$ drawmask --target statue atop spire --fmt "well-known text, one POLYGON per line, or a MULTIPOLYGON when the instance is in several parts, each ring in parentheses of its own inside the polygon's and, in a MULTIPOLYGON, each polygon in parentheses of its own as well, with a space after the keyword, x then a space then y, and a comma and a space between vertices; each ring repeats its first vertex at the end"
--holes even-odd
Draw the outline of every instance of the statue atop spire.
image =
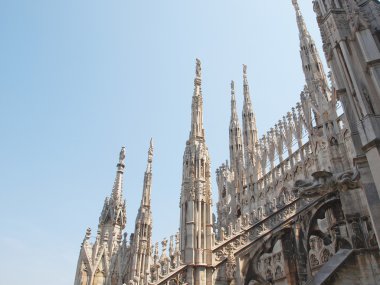
POLYGON ((126 151, 124 146, 123 146, 120 152, 119 157, 119 164, 124 165, 124 161, 126 156, 126 151))
POLYGON ((210 176, 210 160, 206 143, 205 142, 205 134, 203 124, 203 102, 201 86, 201 63, 199 59, 196 59, 196 64, 194 84, 194 92, 192 97, 191 114, 191 127, 189 139, 186 143, 183 159, 183 170, 180 203, 181 212, 180 233, 182 241, 180 242, 181 252, 181 261, 186 264, 196 265, 191 274, 186 274, 186 282, 190 284, 206 284, 205 282, 212 279, 212 272, 211 268, 212 262, 213 231, 212 214, 212 197, 210 176), (206 281, 200 283, 201 278, 206 281))
POLYGON ((248 85, 247 78, 247 65, 245 64, 243 64, 243 78, 245 86, 247 83, 248 85))
POLYGON ((248 103, 249 104, 251 104, 251 101, 249 91, 249 86, 247 76, 247 65, 243 64, 243 79, 244 97, 244 101, 248 103))
POLYGON ((119 154, 119 161, 117 165, 117 171, 113 188, 112 195, 114 201, 118 203, 122 203, 123 201, 122 197, 123 185, 123 176, 125 165, 126 150, 124 146, 123 146, 119 154))
POLYGON ((151 173, 152 171, 153 152, 154 149, 153 144, 153 138, 151 138, 150 141, 150 145, 148 151, 148 155, 147 164, 146 173, 151 173))
POLYGON ((231 123, 234 122, 238 122, 236 103, 235 92, 235 85, 233 79, 231 82, 231 123))
POLYGON ((196 77, 200 79, 201 77, 201 63, 200 59, 196 58, 196 77))
POLYGON ((153 138, 151 138, 150 141, 150 146, 148 152, 148 163, 151 163, 153 158, 153 149, 154 151, 153 142, 153 138))
POLYGON ((153 144, 153 138, 151 138, 150 141, 150 145, 148 151, 147 167, 146 170, 144 177, 143 193, 142 202, 142 206, 146 206, 150 207, 151 186, 152 182, 152 171, 153 153, 153 149, 154 151, 153 144))

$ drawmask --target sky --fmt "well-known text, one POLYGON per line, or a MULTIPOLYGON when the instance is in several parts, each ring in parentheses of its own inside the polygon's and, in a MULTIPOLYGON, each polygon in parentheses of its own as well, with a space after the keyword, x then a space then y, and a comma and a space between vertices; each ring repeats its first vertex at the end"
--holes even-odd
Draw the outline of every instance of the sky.
MULTIPOLYGON (((190 127, 191 102, 196 57, 202 60, 205 133, 211 159, 214 202, 218 201, 214 170, 228 158, 228 128, 230 116, 230 81, 234 79, 240 119, 242 104, 242 64, 247 64, 251 95, 256 115, 259 134, 264 134, 295 105, 305 82, 299 54, 298 32, 291 0, 262 1, 254 0, 171 0, 149 1, 113 0, 109 1, 91 0, 0 0, 0 194, 1 208, 0 243, 2 247, 0 263, 0 284, 33 285, 55 284, 60 285, 73 284, 79 250, 87 227, 91 227, 95 233, 105 197, 111 193, 121 146, 126 146, 126 170, 124 182, 124 196, 127 202, 127 232, 132 233, 140 200, 150 138, 154 139, 153 183, 152 190, 153 240, 158 241, 175 233, 179 226, 179 198, 181 185, 182 157, 190 127)), ((299 0, 307 25, 321 52, 320 36, 310 0, 299 0)))

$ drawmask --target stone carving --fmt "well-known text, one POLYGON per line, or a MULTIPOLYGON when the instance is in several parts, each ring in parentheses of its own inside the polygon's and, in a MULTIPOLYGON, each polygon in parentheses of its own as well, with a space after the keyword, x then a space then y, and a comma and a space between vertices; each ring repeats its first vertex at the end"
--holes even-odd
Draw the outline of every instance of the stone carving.
POLYGON ((236 265, 236 260, 234 255, 233 252, 232 248, 229 248, 227 261, 226 264, 226 278, 228 281, 232 281, 235 277, 236 265))
POLYGON ((305 197, 315 197, 324 195, 328 192, 333 191, 334 182, 332 173, 325 171, 317 171, 312 174, 314 180, 296 180, 293 190, 294 192, 299 193, 300 196, 305 197))
POLYGON ((315 267, 319 265, 319 261, 315 255, 313 254, 311 254, 310 257, 310 261, 311 267, 315 267))
POLYGON ((295 182, 293 189, 294 192, 297 193, 303 197, 314 197, 321 196, 329 192, 337 190, 345 191, 345 190, 358 188, 360 184, 358 184, 360 176, 359 172, 356 169, 352 171, 348 171, 334 175, 330 172, 324 171, 319 171, 312 174, 314 180, 299 180, 295 182))
POLYGON ((322 252, 321 258, 321 262, 324 263, 325 263, 330 259, 330 255, 331 255, 329 251, 326 249, 325 248, 322 252))
POLYGON ((279 279, 283 277, 284 274, 282 268, 279 266, 277 266, 275 273, 275 279, 279 279))
POLYGON ((359 184, 360 174, 357 168, 356 167, 353 171, 349 171, 342 173, 338 174, 336 177, 337 183, 342 191, 344 191, 350 189, 354 189, 359 187, 359 184))

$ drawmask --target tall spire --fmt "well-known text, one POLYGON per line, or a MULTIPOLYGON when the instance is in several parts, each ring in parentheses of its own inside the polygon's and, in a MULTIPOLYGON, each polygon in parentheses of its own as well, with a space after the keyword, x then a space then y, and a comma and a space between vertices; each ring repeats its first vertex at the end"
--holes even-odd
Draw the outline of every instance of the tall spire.
POLYGON ((122 148, 119 155, 119 161, 117 165, 117 170, 112 192, 112 197, 115 202, 117 202, 121 203, 123 200, 123 177, 125 165, 124 163, 126 154, 125 147, 122 147, 122 148))
POLYGON ((249 87, 247 76, 247 66, 243 64, 243 77, 244 97, 243 114, 242 112, 243 127, 244 143, 245 151, 244 153, 247 166, 250 166, 247 164, 255 164, 253 160, 255 155, 255 147, 258 142, 256 122, 256 118, 253 109, 250 96, 249 87))
POLYGON ((153 139, 151 138, 150 142, 150 146, 148 152, 147 166, 144 177, 144 183, 141 204, 142 207, 150 207, 151 195, 151 188, 152 172, 153 152, 154 148, 153 147, 153 139))
POLYGON ((330 102, 331 98, 331 93, 321 59, 320 58, 313 39, 308 31, 301 12, 297 0, 291 0, 295 9, 297 19, 297 23, 299 31, 300 47, 300 54, 307 87, 305 90, 307 90, 309 95, 306 101, 302 99, 304 103, 308 105, 316 114, 315 120, 317 125, 323 124, 323 114, 329 114, 329 118, 331 115, 336 118, 336 112, 334 104, 330 102))
POLYGON ((151 199, 152 173, 153 149, 153 139, 151 139, 148 152, 147 167, 144 176, 144 180, 141 204, 136 217, 135 226, 134 238, 131 244, 131 259, 129 275, 129 280, 139 280, 138 284, 146 284, 148 277, 147 272, 149 272, 151 258, 150 254, 151 250, 152 224, 151 199))
POLYGON ((242 116, 243 123, 244 153, 245 164, 247 169, 252 169, 253 176, 247 177, 248 181, 247 182, 251 184, 258 179, 260 171, 261 172, 259 163, 256 162, 256 146, 258 143, 258 139, 255 113, 254 113, 251 101, 248 81, 247 76, 247 66, 243 64, 243 76, 244 98, 244 102, 242 116))
POLYGON ((183 173, 180 202, 181 214, 180 224, 181 248, 181 261, 185 264, 191 265, 187 272, 186 282, 190 284, 197 284, 202 285, 211 284, 212 280, 212 273, 211 266, 212 262, 213 232, 212 207, 212 197, 210 175, 210 160, 207 146, 205 142, 204 132, 202 119, 203 115, 201 88, 201 67, 200 62, 197 58, 196 71, 196 76, 194 82, 195 87, 192 102, 192 115, 190 137, 186 144, 183 159, 183 173))
POLYGON ((203 116, 203 102, 201 86, 201 61, 198 59, 196 59, 196 73, 194 81, 194 92, 192 100, 192 112, 191 127, 190 138, 195 139, 200 138, 204 139, 203 116))
POLYGON ((229 131, 230 155, 230 161, 231 169, 235 175, 236 191, 240 192, 246 184, 246 178, 244 168, 244 164, 243 141, 239 121, 236 109, 236 103, 234 85, 234 81, 231 81, 231 117, 229 131))
MULTIPOLYGON (((316 94, 322 90, 322 93, 326 93, 330 92, 328 85, 327 78, 323 68, 323 65, 316 48, 315 43, 313 39, 308 31, 297 0, 292 0, 292 3, 295 9, 298 27, 299 31, 300 47, 300 53, 302 61, 303 67, 304 72, 307 85, 310 92, 316 94)), ((315 98, 321 100, 321 96, 320 98, 315 98)), ((328 94, 322 94, 325 96, 328 94)))
POLYGON ((232 170, 237 174, 235 175, 240 175, 243 169, 243 161, 242 140, 242 136, 238 117, 237 113, 235 93, 234 86, 234 81, 231 81, 231 115, 229 131, 230 147, 230 161, 232 170))

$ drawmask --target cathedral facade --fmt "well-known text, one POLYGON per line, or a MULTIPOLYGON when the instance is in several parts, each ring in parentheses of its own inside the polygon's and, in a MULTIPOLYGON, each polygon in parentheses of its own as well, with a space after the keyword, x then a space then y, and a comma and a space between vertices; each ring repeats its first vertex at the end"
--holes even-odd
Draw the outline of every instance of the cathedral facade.
POLYGON ((87 229, 80 251, 74 285, 156 285, 160 284, 231 285, 274 284, 278 285, 335 284, 380 284, 380 14, 380 3, 375 0, 313 0, 314 7, 323 42, 323 51, 332 73, 326 75, 313 39, 309 33, 296 0, 291 0, 295 9, 300 41, 300 52, 306 84, 300 95, 300 101, 263 136, 259 138, 248 82, 247 66, 243 65, 243 87, 244 103, 240 122, 236 104, 234 82, 231 82, 231 109, 229 131, 229 161, 219 167, 216 172, 218 197, 216 216, 212 210, 211 176, 210 161, 203 122, 202 74, 201 63, 197 58, 191 110, 191 126, 183 157, 182 185, 180 195, 180 226, 177 234, 161 242, 161 250, 152 240, 151 187, 152 183, 153 142, 149 148, 141 202, 135 222, 135 232, 128 237, 123 231, 126 224, 126 205, 123 196, 123 176, 125 165, 125 148, 120 152, 112 194, 106 198, 100 217, 95 242, 91 242, 91 229, 87 229))

